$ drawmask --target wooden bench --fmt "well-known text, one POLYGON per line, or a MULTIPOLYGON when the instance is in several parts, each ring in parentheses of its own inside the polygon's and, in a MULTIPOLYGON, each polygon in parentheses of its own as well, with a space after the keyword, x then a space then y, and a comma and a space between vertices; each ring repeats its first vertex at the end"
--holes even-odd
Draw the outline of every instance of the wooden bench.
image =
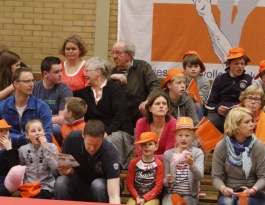
MULTIPOLYGON (((217 199, 218 191, 212 186, 211 177, 210 167, 212 163, 212 153, 209 153, 208 156, 207 160, 205 164, 205 168, 204 177, 202 181, 201 180, 200 188, 204 190, 206 194, 206 196, 200 196, 199 199, 199 204, 202 205, 216 205, 217 203, 217 199)), ((126 204, 127 201, 131 196, 125 185, 125 189, 124 190, 121 194, 121 202, 125 204, 126 204)), ((122 170, 120 176, 121 180, 125 180, 123 181, 126 182, 127 172, 129 170, 122 170)), ((136 156, 136 152, 134 149, 133 152, 131 154, 131 159, 135 158, 136 156)))
POLYGON ((34 80, 37 81, 42 80, 43 77, 41 72, 33 72, 34 80))

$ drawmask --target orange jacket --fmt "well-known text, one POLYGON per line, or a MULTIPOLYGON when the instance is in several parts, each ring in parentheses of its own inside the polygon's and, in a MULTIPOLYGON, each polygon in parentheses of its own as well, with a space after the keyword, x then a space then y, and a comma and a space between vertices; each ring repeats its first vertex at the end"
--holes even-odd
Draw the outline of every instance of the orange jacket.
POLYGON ((70 132, 76 130, 82 130, 83 132, 85 125, 84 118, 77 120, 72 124, 71 124, 67 122, 64 123, 61 128, 62 141, 64 142, 65 139, 70 132))

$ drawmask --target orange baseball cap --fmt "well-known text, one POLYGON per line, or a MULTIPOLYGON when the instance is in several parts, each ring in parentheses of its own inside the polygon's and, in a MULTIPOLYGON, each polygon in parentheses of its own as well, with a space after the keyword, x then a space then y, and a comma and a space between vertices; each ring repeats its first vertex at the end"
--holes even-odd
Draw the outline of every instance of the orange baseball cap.
POLYGON ((228 56, 227 54, 227 59, 232 59, 239 58, 245 55, 246 55, 244 49, 240 47, 233 47, 235 48, 231 48, 229 51, 228 56))
POLYGON ((169 71, 167 73, 165 82, 162 84, 161 88, 164 89, 167 85, 168 81, 169 81, 174 77, 177 75, 181 74, 185 74, 184 70, 180 68, 174 68, 169 71))
POLYGON ((259 67, 259 72, 255 77, 254 79, 256 80, 257 79, 260 77, 260 73, 265 70, 265 60, 263 60, 259 63, 260 69, 259 67))
MULTIPOLYGON (((193 54, 191 55, 196 55, 199 59, 201 62, 202 62, 200 55, 195 51, 190 51, 186 52, 183 56, 183 60, 187 55, 193 54)), ((205 71, 205 67, 203 63, 202 63, 202 67, 200 73, 203 73, 205 71)))
POLYGON ((158 138, 156 134, 157 133, 151 132, 143 132, 140 136, 140 137, 139 141, 137 141, 133 144, 138 144, 148 142, 148 141, 152 141, 152 140, 156 142, 154 143, 158 143, 158 138))
POLYGON ((194 127, 193 120, 189 117, 179 117, 177 120, 176 126, 176 130, 185 129, 191 129, 195 130, 198 128, 194 127))
POLYGON ((10 128, 11 126, 7 123, 5 119, 1 119, 3 120, 0 120, 0 129, 5 128, 10 128))

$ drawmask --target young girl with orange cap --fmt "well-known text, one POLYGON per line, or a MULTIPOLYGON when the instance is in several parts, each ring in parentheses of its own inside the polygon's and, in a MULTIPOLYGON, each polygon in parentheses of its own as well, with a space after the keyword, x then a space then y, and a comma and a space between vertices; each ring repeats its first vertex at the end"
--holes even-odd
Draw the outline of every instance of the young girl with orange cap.
POLYGON ((4 182, 6 176, 11 168, 19 164, 18 153, 19 152, 15 149, 12 149, 12 145, 11 140, 9 137, 9 129, 11 126, 6 122, 7 121, 3 119, 1 120, 0 121, 0 196, 10 196, 11 194, 7 188, 5 187, 4 182))
POLYGON ((198 195, 200 183, 204 176, 204 155, 202 150, 198 148, 193 146, 193 143, 196 139, 195 127, 194 127, 192 119, 188 117, 181 117, 177 119, 176 132, 176 142, 178 146, 170 150, 168 150, 164 153, 163 160, 165 171, 163 183, 165 190, 162 201, 162 204, 171 205, 171 195, 175 193, 183 197, 187 204, 197 205, 198 201, 198 195))

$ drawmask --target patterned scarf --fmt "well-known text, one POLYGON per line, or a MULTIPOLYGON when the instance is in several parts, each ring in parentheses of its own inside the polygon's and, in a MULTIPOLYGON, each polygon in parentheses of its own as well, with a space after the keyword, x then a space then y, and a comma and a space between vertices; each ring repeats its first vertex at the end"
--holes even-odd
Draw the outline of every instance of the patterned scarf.
POLYGON ((251 135, 253 136, 248 137, 244 143, 243 144, 239 144, 236 140, 235 137, 230 137, 226 136, 225 140, 227 152, 228 160, 231 166, 242 167, 242 168, 245 173, 246 179, 248 178, 252 164, 251 160, 249 156, 250 151, 253 146, 253 145, 256 140, 256 139, 255 135, 251 135))

